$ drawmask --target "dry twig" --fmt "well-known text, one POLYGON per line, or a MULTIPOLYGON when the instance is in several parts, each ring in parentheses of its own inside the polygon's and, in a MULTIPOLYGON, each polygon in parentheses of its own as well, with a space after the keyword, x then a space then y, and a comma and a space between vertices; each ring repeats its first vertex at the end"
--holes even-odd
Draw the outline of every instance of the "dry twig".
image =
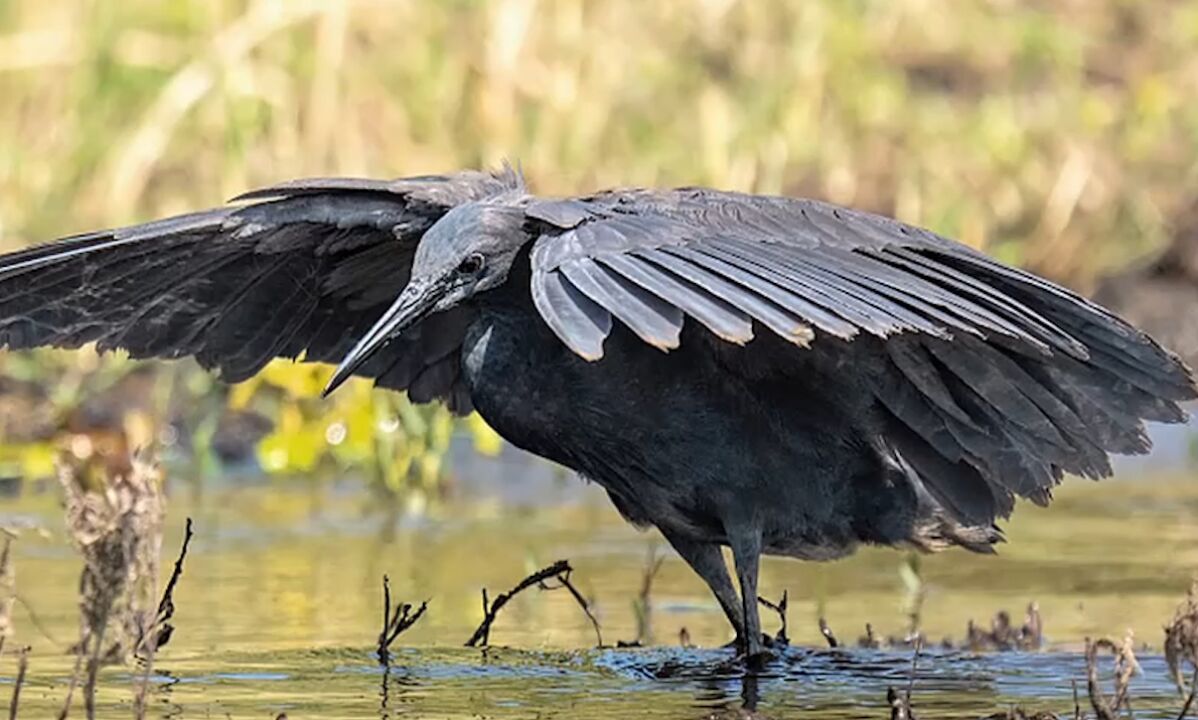
POLYGON ((1037 601, 1033 600, 1028 604, 1025 622, 1020 631, 1020 649, 1038 650, 1043 647, 1043 621, 1037 601))
POLYGON ((388 667, 390 660, 390 646, 398 636, 418 622, 427 609, 428 601, 423 601, 420 606, 413 613, 413 605, 409 603, 397 603, 392 607, 389 577, 385 574, 383 578, 384 600, 384 611, 382 628, 378 637, 377 654, 380 664, 388 667))
MULTIPOLYGON (((562 587, 571 588, 567 581, 572 570, 567 560, 559 560, 551 565, 535 572, 525 578, 512 589, 495 597, 493 601, 489 601, 486 589, 482 590, 484 617, 480 624, 465 644, 467 647, 484 646, 488 644, 491 627, 497 617, 499 612, 516 594, 535 586, 544 589, 553 589, 545 584, 546 580, 555 579, 562 583, 562 587)), ((585 601, 575 589, 571 592, 595 627, 598 635, 598 624, 585 601)))
POLYGON ((18 712, 21 691, 26 677, 28 662, 28 655, 30 648, 27 646, 21 649, 18 654, 18 668, 15 680, 9 708, 9 720, 16 720, 18 712))
POLYGON ((5 640, 13 634, 12 613, 16 598, 16 586, 15 567, 11 555, 11 549, 13 537, 8 531, 0 529, 0 533, 5 535, 3 549, 0 553, 0 648, 5 640))
POLYGON ((1132 649, 1133 636, 1129 633, 1119 645, 1104 637, 1094 641, 1086 639, 1085 655, 1087 670, 1087 687, 1092 707, 1099 720, 1114 720, 1120 707, 1126 707, 1128 703, 1128 689, 1132 675, 1141 671, 1132 649), (1109 702, 1102 690, 1098 676, 1098 650, 1107 650, 1115 656, 1115 676, 1114 680, 1115 698, 1113 703, 1109 702))
MULTIPOLYGON (((570 574, 573 570, 567 567, 567 570, 554 578, 566 588, 580 607, 592 625, 596 636, 596 648, 603 648, 603 643, 599 623, 592 611, 589 603, 584 597, 576 588, 570 580, 570 574)), ((557 589, 555 588, 541 583, 541 589, 557 589)))
POLYGON ((148 627, 142 627, 136 645, 142 656, 144 666, 141 676, 141 681, 136 693, 134 703, 134 714, 139 720, 145 716, 146 708, 146 699, 150 686, 150 679, 157 650, 166 645, 173 635, 174 627, 169 621, 173 618, 175 610, 173 595, 176 586, 183 571, 183 566, 193 534, 193 524, 190 516, 186 521, 184 538, 170 577, 157 607, 157 611, 153 624, 148 627))
POLYGON ((818 620, 819 630, 826 640, 830 648, 837 648, 840 644, 832 631, 825 618, 821 617, 818 620))
POLYGON ((165 587, 158 605, 154 624, 142 639, 143 644, 152 634, 154 638, 153 651, 165 646, 173 635, 174 627, 169 621, 173 618, 176 608, 172 595, 183 572, 184 564, 193 535, 193 523, 190 517, 185 522, 185 534, 180 550, 173 567, 171 575, 165 587))
POLYGON ((1172 620, 1165 630, 1164 654, 1171 674, 1180 695, 1186 695, 1183 676, 1183 662, 1198 672, 1198 578, 1196 578, 1190 588, 1184 601, 1179 605, 1172 620))
POLYGON ((1176 720, 1184 720, 1189 713, 1195 699, 1195 693, 1198 692, 1198 668, 1196 668, 1191 679, 1190 691, 1176 720))
POLYGON ((893 686, 887 688, 887 701, 890 708, 890 714, 891 720, 916 720, 912 709, 911 700, 919 659, 923 644, 921 639, 918 635, 914 641, 912 660, 907 687, 904 693, 900 694, 893 686))
POLYGON ((789 639, 787 633, 788 592, 785 589, 779 602, 776 604, 760 596, 757 599, 760 604, 777 613, 780 619, 780 628, 775 637, 775 642, 780 645, 784 646, 789 644, 789 639))
POLYGON ((915 717, 911 709, 909 699, 902 695, 891 685, 887 690, 887 702, 890 708, 890 716, 891 720, 915 720, 915 717))
POLYGON ((878 640, 871 623, 865 623, 865 634, 859 637, 857 643, 858 647, 869 649, 877 649, 882 645, 878 640))
POLYGON ((910 670, 908 684, 905 694, 906 701, 909 709, 916 677, 920 655, 923 648, 923 642, 922 637, 917 636, 914 641, 914 645, 910 670))

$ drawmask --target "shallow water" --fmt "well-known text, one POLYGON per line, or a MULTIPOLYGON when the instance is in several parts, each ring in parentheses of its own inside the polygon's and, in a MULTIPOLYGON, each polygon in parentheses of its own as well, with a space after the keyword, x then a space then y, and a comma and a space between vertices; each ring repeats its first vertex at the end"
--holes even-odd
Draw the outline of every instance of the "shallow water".
MULTIPOLYGON (((185 515, 194 516, 196 535, 177 594, 176 635, 157 657, 153 712, 164 718, 320 717, 511 718, 735 717, 746 704, 765 717, 887 717, 886 687, 906 685, 912 659, 909 650, 826 649, 815 622, 822 613, 845 644, 853 644, 868 621, 882 634, 901 635, 906 625, 901 553, 872 549, 847 560, 822 565, 767 558, 761 574, 765 597, 790 593, 790 634, 795 644, 759 678, 746 680, 721 645, 730 638, 722 616, 700 581, 654 537, 625 526, 597 489, 510 456, 500 464, 461 463, 453 502, 431 504, 420 513, 388 514, 352 486, 293 483, 204 489, 173 486, 165 556, 174 556, 185 515), (495 625, 489 651, 460 647, 481 618, 479 589, 506 590, 534 568, 568 557, 579 589, 593 601, 607 645, 636 636, 634 607, 650 546, 666 557, 651 592, 653 647, 595 650, 595 633, 566 591, 528 591, 509 604, 495 625), (386 572, 398 600, 431 600, 427 617, 400 639, 391 668, 385 673, 372 654, 381 618, 381 577, 386 572), (682 627, 699 650, 678 646, 682 627)), ((1071 681, 1084 679, 1084 663, 1076 651, 1086 636, 1119 636, 1134 627, 1138 641, 1160 649, 1162 631, 1198 566, 1198 480, 1179 472, 1164 478, 1135 477, 1096 484, 1072 480, 1049 509, 1020 506, 997 558, 954 552, 920 559, 926 591, 921 624, 931 638, 962 638, 970 618, 986 626, 995 611, 1006 608, 1019 623, 1029 600, 1039 602, 1051 648, 1048 652, 979 654, 929 649, 920 660, 912 698, 924 717, 980 716, 1017 704, 1072 714, 1071 681)), ((21 717, 49 717, 58 710, 71 662, 64 652, 74 638, 78 561, 62 536, 60 512, 53 492, 0 500, 0 524, 40 524, 49 534, 24 533, 16 549, 19 602, 15 616, 20 642, 33 645, 21 717)), ((1175 717, 1180 705, 1157 650, 1140 653, 1144 674, 1132 683, 1137 717, 1175 717)), ((99 717, 128 717, 130 670, 112 667, 103 673, 99 717)), ((0 658, 0 683, 11 683, 13 660, 0 658)))
MULTIPOLYGON (((562 652, 495 649, 487 653, 459 648, 425 648, 400 651, 390 669, 382 669, 361 649, 328 648, 264 653, 226 652, 217 657, 176 653, 154 692, 154 711, 161 717, 272 717, 285 712, 289 718, 568 718, 575 719, 736 717, 745 706, 756 707, 761 717, 886 718, 885 687, 907 688, 911 656, 891 651, 792 649, 761 676, 747 678, 728 662, 730 653, 669 648, 562 652)), ((1067 676, 1084 677, 1084 664, 1078 655, 1054 653, 988 655, 936 652, 923 655, 912 698, 922 717, 978 717, 1016 705, 1072 711, 1067 676)), ((1142 659, 1145 676, 1135 682, 1134 706, 1139 717, 1176 717, 1179 703, 1159 657, 1142 659)), ((45 676, 26 690, 22 717, 43 717, 56 709, 63 685, 45 685, 45 676)), ((107 679, 100 717, 128 716, 126 703, 128 676, 112 672, 107 679)))

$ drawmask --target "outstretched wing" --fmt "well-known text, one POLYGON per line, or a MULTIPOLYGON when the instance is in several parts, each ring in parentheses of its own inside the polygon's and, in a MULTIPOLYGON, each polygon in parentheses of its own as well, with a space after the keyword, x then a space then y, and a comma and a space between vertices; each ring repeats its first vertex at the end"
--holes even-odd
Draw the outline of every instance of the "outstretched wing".
MULTIPOLYGON (((875 396, 879 441, 897 464, 923 485, 949 516, 973 528, 1010 512, 1012 493, 1043 502, 1064 471, 1098 478, 1110 474, 1107 452, 1138 453, 1149 448, 1140 420, 1183 421, 1178 402, 1196 397, 1191 373, 1170 353, 1108 311, 1059 286, 932 233, 886 218, 810 200, 763 197, 690 189, 670 192, 622 191, 581 199, 541 202, 527 211, 546 225, 533 250, 532 294, 539 312, 561 340, 582 357, 598 359, 615 318, 647 343, 667 351, 679 345, 686 316, 730 343, 747 344, 763 329, 812 352, 839 354, 875 396)), ((777 358, 777 372, 785 374, 795 355, 784 352, 777 358)), ((778 342, 749 344, 767 354, 778 342)))
MULTIPOLYGON (((101 350, 124 348, 135 358, 192 356, 231 383, 249 378, 276 356, 335 363, 376 320, 406 284, 417 243, 427 229, 451 207, 517 186, 521 181, 513 171, 492 174, 473 172, 382 181, 337 178, 293 181, 249 193, 235 200, 249 202, 116 230, 78 236, 0 256, 0 345, 15 349, 48 346, 74 348, 94 341, 101 350)), ((468 319, 461 310, 428 317, 360 371, 384 387, 407 390, 415 402, 444 398, 456 411, 469 411, 469 397, 458 384, 458 352, 468 319)))

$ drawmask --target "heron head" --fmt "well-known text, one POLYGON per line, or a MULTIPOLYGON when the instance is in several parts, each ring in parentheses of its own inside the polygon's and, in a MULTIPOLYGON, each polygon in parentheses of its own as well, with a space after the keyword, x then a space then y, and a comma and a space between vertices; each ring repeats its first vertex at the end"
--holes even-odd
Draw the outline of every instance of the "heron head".
POLYGON ((502 285, 527 238, 523 229, 525 217, 522 209, 497 202, 477 201, 452 208, 425 233, 416 250, 408 283, 396 300, 345 357, 325 388, 324 395, 331 393, 376 352, 409 327, 430 314, 446 310, 466 302, 476 295, 502 285))

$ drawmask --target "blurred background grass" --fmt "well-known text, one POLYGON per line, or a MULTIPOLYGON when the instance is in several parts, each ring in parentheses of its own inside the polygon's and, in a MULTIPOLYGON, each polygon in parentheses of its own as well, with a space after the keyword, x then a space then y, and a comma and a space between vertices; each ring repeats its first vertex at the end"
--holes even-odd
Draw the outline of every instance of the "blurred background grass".
MULTIPOLYGON (((757 192, 816 196, 917 222, 1084 290, 1099 276, 1165 244, 1172 224, 1193 202, 1198 169, 1198 3, 1172 0, 803 0, 674 0, 646 3, 635 0, 174 0, 0 0, 0 248, 9 249, 71 233, 210 206, 246 189, 303 174, 395 176, 519 161, 534 188, 553 195, 613 185, 699 184, 757 192)), ((0 354, 0 471, 11 478, 44 475, 63 446, 81 457, 117 457, 124 448, 160 442, 187 456, 199 476, 248 454, 255 466, 284 476, 354 469, 391 494, 434 493, 445 473, 441 459, 454 426, 444 413, 357 385, 327 405, 314 399, 324 372, 283 363, 232 393, 185 363, 152 368, 83 353, 0 354)), ((494 440, 476 420, 471 425, 483 446, 494 450, 494 440)))

